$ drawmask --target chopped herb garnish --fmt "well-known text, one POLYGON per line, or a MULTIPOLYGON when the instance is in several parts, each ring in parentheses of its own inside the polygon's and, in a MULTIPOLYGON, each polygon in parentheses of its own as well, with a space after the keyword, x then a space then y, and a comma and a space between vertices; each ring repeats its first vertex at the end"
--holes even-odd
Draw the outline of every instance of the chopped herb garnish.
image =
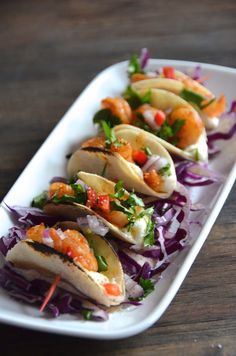
POLYGON ((170 176, 171 174, 171 166, 169 162, 167 165, 161 168, 158 172, 161 176, 170 176))
POLYGON ((153 132, 153 131, 149 125, 144 121, 144 118, 142 114, 140 113, 136 113, 136 117, 134 121, 133 120, 133 125, 142 129, 148 132, 150 132, 154 134, 157 132, 153 132))
POLYGON ((101 176, 104 177, 105 177, 106 171, 108 165, 107 161, 104 165, 103 169, 101 173, 101 176))
POLYGON ((146 234, 144 238, 144 247, 151 246, 153 246, 155 241, 154 233, 154 229, 155 225, 153 221, 150 219, 148 222, 147 228, 146 230, 146 234))
POLYGON ((135 193, 131 192, 129 195, 128 199, 123 202, 126 205, 124 206, 130 207, 139 206, 144 207, 144 204, 142 199, 138 197, 135 193))
POLYGON ((201 160, 200 159, 199 154, 199 150, 196 148, 194 151, 194 159, 197 161, 201 160))
POLYGON ((103 272, 108 270, 108 265, 105 258, 103 256, 99 255, 95 255, 96 259, 97 259, 98 267, 98 272, 103 272))
POLYGON ((85 320, 91 320, 92 318, 92 311, 90 310, 85 310, 85 309, 81 311, 81 313, 83 316, 85 320))
POLYGON ((70 177, 68 184, 72 184, 76 183, 77 179, 78 181, 78 176, 75 174, 74 176, 70 177))
POLYGON ((183 99, 196 105, 197 105, 197 107, 201 108, 201 106, 202 102, 206 99, 203 96, 197 93, 187 89, 183 89, 180 93, 180 95, 183 99))
POLYGON ((203 109, 204 109, 213 103, 213 102, 217 99, 213 98, 204 104, 204 101, 200 108, 203 109))
POLYGON ((141 70, 141 66, 139 58, 137 55, 133 55, 130 60, 128 67, 128 75, 131 76, 134 74, 139 73, 144 73, 142 69, 141 70))
POLYGON ((143 289, 144 291, 144 293, 143 298, 147 297, 150 293, 154 291, 154 282, 150 279, 145 279, 141 277, 139 281, 139 283, 143 289))
POLYGON ((146 156, 151 157, 152 155, 152 153, 149 147, 146 147, 142 150, 148 155, 146 156))
POLYGON ((62 203, 66 203, 77 202, 77 200, 75 196, 65 195, 61 196, 63 197, 58 197, 55 193, 50 200, 54 203, 57 204, 62 203))
POLYGON ((45 191, 43 192, 34 198, 31 204, 31 206, 37 208, 42 209, 46 203, 48 199, 47 195, 47 191, 45 191))
POLYGON ((50 200, 54 203, 56 204, 65 203, 71 203, 75 202, 81 204, 86 204, 87 200, 87 194, 84 188, 79 184, 72 183, 70 185, 74 191, 76 195, 75 196, 65 195, 64 195, 60 197, 57 196, 57 192, 54 194, 50 200))
POLYGON ((119 142, 118 142, 114 132, 114 129, 109 126, 110 125, 106 123, 108 122, 102 121, 102 127, 106 138, 105 145, 106 148, 110 148, 112 144, 113 144, 119 145, 119 142))
POLYGON ((113 115, 111 110, 109 109, 100 109, 94 116, 93 121, 94 123, 98 123, 101 127, 102 123, 102 121, 105 121, 111 127, 113 127, 120 124, 121 122, 121 121, 117 116, 113 115))
POLYGON ((150 90, 145 93, 146 94, 142 96, 137 93, 137 92, 133 90, 131 86, 128 86, 126 90, 123 95, 126 100, 127 100, 133 110, 137 109, 140 106, 147 103, 150 103, 151 99, 151 92, 150 90))
POLYGON ((169 141, 171 141, 172 144, 176 144, 178 143, 178 139, 179 138, 175 137, 180 130, 183 126, 185 124, 185 120, 181 119, 177 119, 173 124, 173 125, 170 126, 167 120, 164 122, 160 129, 157 133, 157 137, 158 136, 163 139, 169 141))

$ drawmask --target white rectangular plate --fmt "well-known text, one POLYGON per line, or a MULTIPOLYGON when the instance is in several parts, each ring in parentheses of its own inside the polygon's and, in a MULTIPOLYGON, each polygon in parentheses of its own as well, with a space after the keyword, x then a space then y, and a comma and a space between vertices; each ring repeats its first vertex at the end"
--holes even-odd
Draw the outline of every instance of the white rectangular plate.
MULTIPOLYGON (((15 301, 9 298, 5 292, 0 289, 0 321, 11 324, 38 330, 97 339, 116 339, 123 338, 140 333, 157 321, 166 309, 177 292, 206 238, 230 191, 236 176, 236 168, 234 162, 236 147, 235 139, 231 139, 231 143, 227 142, 219 142, 223 152, 211 163, 211 167, 223 176, 222 183, 200 188, 195 188, 191 190, 194 202, 199 202, 208 208, 207 212, 204 217, 200 217, 203 227, 196 226, 192 227, 192 237, 190 246, 181 251, 173 262, 163 274, 163 278, 158 283, 154 292, 146 299, 141 307, 132 307, 112 313, 108 321, 99 323, 95 322, 78 320, 74 317, 65 315, 57 319, 53 319, 40 315, 36 308, 15 301)), ((124 90, 127 84, 127 62, 122 62, 105 69, 92 81, 78 98, 49 136, 30 162, 4 199, 7 204, 29 206, 33 196, 38 194, 47 187, 49 180, 54 176, 65 175, 66 160, 65 156, 74 150, 76 146, 85 138, 91 136, 95 131, 92 121, 93 114, 99 109, 100 102, 104 97, 120 95, 124 90)), ((234 99, 236 76, 236 69, 207 64, 201 64, 204 74, 209 74, 208 87, 217 95, 224 92, 229 103, 234 99)), ((150 60, 150 70, 166 65, 173 66, 181 70, 195 67, 197 63, 171 60, 150 60)), ((1 206, 0 213, 0 236, 4 235, 12 224, 5 210, 1 206)))

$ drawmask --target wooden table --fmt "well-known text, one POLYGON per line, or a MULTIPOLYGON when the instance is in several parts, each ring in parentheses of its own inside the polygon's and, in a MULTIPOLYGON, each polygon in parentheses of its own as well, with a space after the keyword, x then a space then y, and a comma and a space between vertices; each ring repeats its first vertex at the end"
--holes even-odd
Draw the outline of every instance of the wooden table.
MULTIPOLYGON (((144 46, 150 48, 153 57, 192 60, 232 66, 236 65, 235 27, 236 5, 235 0, 180 1, 110 1, 106 0, 94 1, 77 0, 19 1, 1 1, 0 29, 0 143, 1 161, 0 187, 1 197, 5 195, 22 170, 55 125, 80 92, 99 71, 110 64, 129 58, 131 54, 139 51, 144 46)), ((154 326, 140 335, 118 341, 93 341, 41 333, 4 325, 0 325, 1 355, 51 355, 88 354, 127 355, 235 355, 236 317, 235 299, 236 291, 235 237, 236 233, 235 188, 231 193, 206 242, 181 288, 168 310, 154 326)))

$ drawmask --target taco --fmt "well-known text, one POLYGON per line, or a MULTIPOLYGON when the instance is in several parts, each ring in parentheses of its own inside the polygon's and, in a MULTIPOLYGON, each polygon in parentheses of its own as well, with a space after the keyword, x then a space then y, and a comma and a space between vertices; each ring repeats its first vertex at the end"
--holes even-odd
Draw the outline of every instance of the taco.
POLYGON ((183 98, 199 112, 204 124, 207 129, 212 129, 218 126, 219 120, 218 116, 219 116, 225 111, 226 105, 225 95, 222 95, 217 99, 212 92, 200 83, 182 72, 175 70, 171 67, 164 67, 162 73, 154 78, 148 78, 148 76, 144 76, 143 79, 139 77, 136 79, 141 79, 143 80, 138 80, 132 83, 131 87, 133 91, 137 92, 138 94, 142 94, 148 90, 153 89, 163 89, 171 92, 183 98))
POLYGON ((112 129, 103 121, 103 126, 105 135, 92 138, 82 144, 80 149, 75 152, 71 157, 68 163, 68 173, 71 176, 81 170, 92 173, 105 175, 103 176, 114 181, 122 180, 126 189, 131 190, 148 195, 160 198, 165 198, 170 196, 176 187, 176 177, 174 164, 167 150, 151 135, 142 130, 136 131, 130 125, 125 125, 125 130, 119 131, 124 126, 120 125, 112 129))
POLYGON ((73 221, 78 221, 86 230, 87 228, 101 235, 105 235, 109 231, 113 236, 132 244, 141 246, 148 245, 153 236, 154 228, 151 218, 153 212, 153 208, 145 209, 142 199, 137 196, 133 192, 129 193, 124 189, 121 180, 116 184, 104 178, 97 175, 83 172, 79 172, 76 176, 75 180, 73 184, 67 184, 60 182, 55 182, 51 184, 47 193, 47 200, 44 204, 43 208, 46 213, 62 219, 67 219, 73 221))
POLYGON ((6 260, 12 263, 19 273, 29 280, 40 278, 50 282, 54 279, 56 275, 60 277, 59 287, 81 296, 86 297, 100 304, 107 306, 118 305, 125 299, 125 292, 123 271, 117 255, 109 243, 103 238, 95 234, 87 234, 86 238, 80 231, 77 224, 72 222, 64 222, 52 228, 46 228, 44 224, 37 225, 29 228, 26 232, 26 239, 20 241, 12 248, 8 252, 6 256, 6 260))

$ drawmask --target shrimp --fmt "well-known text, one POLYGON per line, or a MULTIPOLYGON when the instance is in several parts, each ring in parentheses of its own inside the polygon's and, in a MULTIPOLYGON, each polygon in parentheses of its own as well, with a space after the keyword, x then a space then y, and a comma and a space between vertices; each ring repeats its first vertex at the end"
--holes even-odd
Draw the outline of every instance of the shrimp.
POLYGON ((85 141, 81 146, 81 148, 91 147, 104 148, 105 146, 105 138, 101 136, 96 136, 98 137, 93 137, 85 141))
POLYGON ((130 79, 131 79, 131 82, 135 82, 148 79, 149 79, 153 78, 145 74, 140 73, 136 73, 132 75, 130 79))
POLYGON ((133 150, 130 143, 123 139, 118 139, 118 143, 116 144, 112 144, 111 147, 111 151, 119 154, 126 160, 130 162, 133 162, 133 157, 132 159, 133 151, 133 150))
POLYGON ((100 213, 103 217, 111 223, 120 228, 121 228, 125 227, 128 223, 128 220, 127 215, 120 211, 119 211, 114 210, 107 213, 100 213))
MULTIPOLYGON (((133 151, 131 146, 130 143, 123 139, 118 139, 115 143, 111 144, 110 150, 112 151, 110 152, 115 152, 121 155, 124 159, 128 161, 133 162, 132 155, 133 151)), ((98 137, 94 137, 84 142, 81 147, 83 148, 88 147, 92 147, 105 148, 105 138, 104 138, 100 136, 98 137)))
POLYGON ((161 190, 162 183, 162 179, 160 175, 154 169, 149 172, 145 172, 144 175, 144 180, 148 186, 152 188, 153 190, 157 192, 161 190))
POLYGON ((210 104, 204 108, 203 107, 203 112, 209 117, 211 118, 217 116, 218 116, 223 113, 226 109, 226 99, 224 95, 222 95, 216 100, 215 100, 210 104))
MULTIPOLYGON (((98 266, 97 261, 93 253, 90 249, 89 245, 85 237, 80 233, 76 230, 70 230, 68 229, 63 232, 64 236, 63 239, 60 237, 56 229, 50 228, 47 233, 53 241, 53 248, 59 252, 67 255, 77 261, 86 269, 90 271, 98 272, 98 266)), ((26 235, 29 239, 45 244, 44 234, 46 229, 44 224, 40 224, 32 227, 27 230, 26 235)))
POLYGON ((204 126, 202 121, 198 114, 191 108, 184 107, 180 107, 172 111, 172 112, 169 119, 168 120, 169 125, 172 126, 176 121, 177 120, 185 120, 184 124, 177 133, 176 136, 178 139, 177 147, 184 149, 187 147, 196 143, 203 132, 204 126))
POLYGON ((113 115, 117 117, 121 120, 122 123, 126 124, 130 124, 132 120, 132 112, 129 103, 124 99, 120 97, 118 97, 112 98, 108 97, 102 100, 102 107, 106 109, 110 109, 113 115))
POLYGON ((71 186, 67 184, 60 182, 55 182, 51 184, 48 191, 48 197, 49 199, 53 197, 56 194, 57 197, 60 198, 64 196, 64 195, 75 196, 75 193, 71 186))

